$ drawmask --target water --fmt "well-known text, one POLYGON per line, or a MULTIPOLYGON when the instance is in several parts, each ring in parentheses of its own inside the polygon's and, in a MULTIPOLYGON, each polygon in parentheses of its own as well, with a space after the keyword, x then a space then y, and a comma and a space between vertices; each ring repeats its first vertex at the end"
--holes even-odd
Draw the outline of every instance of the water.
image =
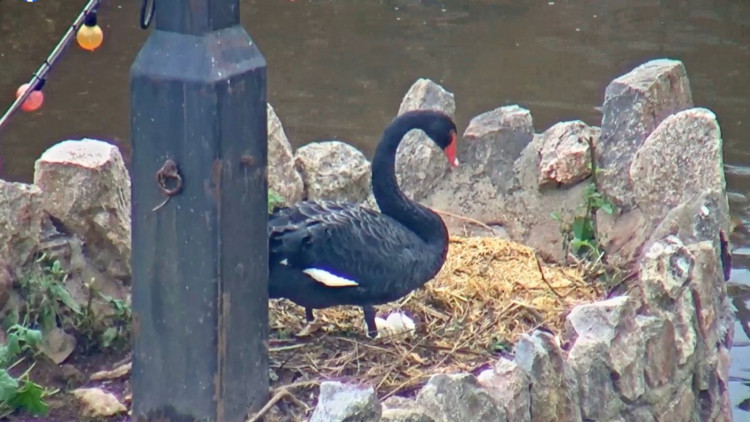
MULTIPOLYGON (((723 132, 727 181, 733 218, 741 225, 731 239, 736 249, 730 287, 750 286, 750 233, 743 225, 750 220, 750 155, 745 127, 750 124, 750 86, 747 75, 750 64, 750 2, 709 0, 584 0, 580 1, 402 0, 351 2, 331 0, 242 0, 242 21, 267 58, 269 79, 268 96, 280 116, 293 144, 298 146, 317 139, 341 137, 371 155, 380 131, 397 111, 401 97, 416 78, 428 76, 456 94, 458 125, 464 128, 472 116, 501 105, 519 104, 531 110, 538 133, 560 120, 577 119, 599 126, 603 90, 611 79, 652 58, 668 57, 681 59, 687 67, 696 105, 708 107, 718 115, 723 132)), ((127 159, 129 133, 128 68, 149 33, 138 28, 138 1, 106 0, 98 18, 106 36, 102 48, 91 54, 72 45, 49 76, 44 107, 36 114, 17 114, 0 135, 1 178, 30 182, 34 160, 50 145, 65 138, 100 137, 120 146, 127 159)), ((23 2, 19 0, 0 0, 0 110, 11 103, 16 87, 27 80, 87 1, 81 0, 23 2)), ((750 415, 736 406, 750 407, 750 338, 737 321, 730 390, 736 421, 749 419, 750 415)), ((739 292, 736 303, 750 307, 750 297, 739 292)))

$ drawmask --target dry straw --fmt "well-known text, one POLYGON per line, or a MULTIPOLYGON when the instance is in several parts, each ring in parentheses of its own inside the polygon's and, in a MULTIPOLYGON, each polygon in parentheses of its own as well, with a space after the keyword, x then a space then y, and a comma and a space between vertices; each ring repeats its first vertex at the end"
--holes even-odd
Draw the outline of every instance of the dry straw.
POLYGON ((383 317, 394 311, 404 312, 415 320, 417 327, 413 336, 402 335, 371 340, 365 336, 361 309, 354 307, 338 307, 315 311, 321 328, 308 337, 298 338, 293 335, 305 327, 304 309, 284 300, 272 301, 270 314, 271 324, 270 358, 276 386, 327 379, 352 380, 374 386, 381 399, 395 394, 408 395, 416 392, 433 373, 473 372, 491 362, 500 351, 517 340, 520 335, 541 327, 559 333, 567 313, 574 305, 595 301, 596 290, 584 281, 580 269, 540 264, 532 248, 494 237, 461 238, 452 236, 447 261, 436 278, 398 302, 378 307, 378 314, 383 317))

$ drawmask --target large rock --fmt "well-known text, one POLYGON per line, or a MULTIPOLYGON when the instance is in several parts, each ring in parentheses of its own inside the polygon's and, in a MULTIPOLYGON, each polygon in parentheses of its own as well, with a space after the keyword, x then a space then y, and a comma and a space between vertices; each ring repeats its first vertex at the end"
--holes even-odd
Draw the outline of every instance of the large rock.
POLYGON ((723 340, 730 335, 734 323, 733 314, 729 304, 721 264, 714 242, 703 241, 686 246, 695 259, 690 279, 689 288, 694 304, 698 338, 696 348, 701 357, 697 361, 694 378, 694 385, 699 391, 698 395, 703 398, 701 413, 701 420, 713 420, 721 413, 726 394, 727 378, 725 356, 727 350, 723 340))
MULTIPOLYGON (((655 243, 670 235, 676 235, 684 242, 711 240, 720 252, 722 235, 725 240, 730 230, 729 208, 725 187, 720 130, 714 114, 707 110, 696 108, 680 112, 665 119, 648 137, 633 158, 629 171, 634 191, 632 207, 614 215, 598 212, 597 217, 597 237, 606 253, 609 264, 623 267, 634 263, 642 253, 655 243)), ((729 269, 724 267, 725 275, 729 269)))
POLYGON ((99 270, 116 279, 128 282, 130 277, 131 230, 130 221, 130 179, 119 151, 115 146, 102 141, 90 139, 84 139, 79 141, 71 140, 58 143, 47 150, 35 164, 34 182, 41 190, 45 210, 64 226, 65 230, 75 234, 85 242, 88 257, 99 270))
POLYGON ((522 370, 518 364, 505 358, 500 358, 491 369, 488 369, 480 373, 477 378, 479 383, 505 408, 508 420, 508 422, 530 422, 531 418, 530 409, 531 404, 530 391, 530 381, 528 375, 522 370))
POLYGON ((690 197, 676 207, 672 208, 651 233, 646 248, 652 244, 670 236, 675 236, 685 244, 710 241, 722 266, 722 272, 726 272, 727 268, 723 268, 724 264, 721 260, 721 237, 729 232, 730 217, 727 199, 723 189, 719 190, 705 190, 690 197))
POLYGON ((579 340, 569 354, 569 362, 578 382, 578 397, 580 402, 582 417, 586 420, 607 421, 612 420, 620 413, 624 406, 623 400, 619 397, 611 379, 612 372, 609 362, 609 350, 606 343, 588 340, 579 340))
MULTIPOLYGON (((443 152, 421 130, 411 130, 404 138, 397 150, 396 163, 396 174, 400 187, 409 198, 420 201, 426 197, 449 172, 450 166, 443 152)), ((455 104, 454 95, 429 79, 418 79, 410 88, 403 99, 399 108, 398 115, 414 110, 429 109, 441 111, 453 118, 455 111, 455 104)))
POLYGON ((678 60, 659 59, 650 61, 637 67, 630 72, 617 78, 607 86, 602 111, 601 139, 597 149, 597 167, 603 170, 598 176, 598 190, 616 201, 622 208, 629 209, 634 203, 632 184, 627 176, 634 155, 652 131, 668 116, 693 106, 689 82, 684 65, 678 60))
POLYGON ((665 318, 639 315, 636 320, 644 336, 645 346, 644 375, 648 388, 655 390, 667 385, 672 380, 677 369, 677 362, 675 342, 675 334, 674 327, 671 321, 665 318))
POLYGON ((475 376, 468 374, 438 374, 432 376, 419 393, 417 397, 417 403, 424 409, 426 413, 437 422, 452 422, 456 421, 469 422, 503 422, 507 421, 505 410, 491 395, 480 386, 475 376))
POLYGON ((522 335, 515 347, 515 362, 528 374, 531 384, 530 392, 531 400, 531 422, 549 422, 561 420, 570 421, 581 421, 581 414, 578 393, 578 381, 566 360, 555 338, 551 334, 537 330, 530 335, 522 335))
POLYGON ((627 296, 622 296, 590 304, 576 306, 567 317, 566 323, 575 332, 576 340, 569 354, 570 364, 578 376, 581 395, 581 404, 584 418, 599 420, 607 420, 616 416, 624 405, 618 395, 631 402, 637 400, 645 391, 643 360, 645 344, 640 327, 636 324, 635 313, 635 303, 627 296), (616 374, 614 384, 611 374, 616 374))
POLYGON ((558 184, 568 185, 577 183, 591 175, 591 160, 592 154, 590 143, 596 146, 600 133, 600 128, 591 127, 581 121, 574 121, 557 123, 548 129, 542 134, 543 138, 540 154, 539 185, 558 184))
POLYGON ((644 303, 652 315, 670 320, 674 327, 677 353, 677 362, 681 366, 694 361, 695 354, 698 341, 696 309, 691 292, 687 287, 696 259, 677 237, 672 236, 654 244, 646 253, 641 264, 639 283, 644 296, 644 303))
POLYGON ((311 417, 309 422, 380 422, 382 407, 372 387, 361 387, 357 385, 340 383, 335 381, 321 382, 317 407, 311 417))
POLYGON ((49 226, 49 220, 43 209, 42 192, 37 186, 19 183, 11 183, 0 179, 0 317, 4 316, 4 309, 8 303, 12 305, 6 310, 17 309, 20 305, 21 300, 10 300, 19 298, 12 290, 13 284, 21 277, 25 276, 26 265, 31 262, 35 253, 39 251, 40 239, 45 227, 49 226))
POLYGON ((269 189, 273 190, 283 198, 285 205, 291 205, 302 200, 304 192, 304 185, 301 177, 295 168, 293 151, 290 143, 283 128, 280 120, 272 106, 268 103, 267 108, 268 152, 268 183, 269 189))
POLYGON ((435 420, 424 411, 415 401, 401 397, 393 396, 382 402, 383 408, 381 422, 435 422, 435 420))
POLYGON ((722 153, 722 141, 719 127, 714 114, 707 109, 698 108, 683 111, 668 117, 651 133, 634 156, 629 171, 632 180, 635 203, 651 221, 660 222, 671 209, 696 195, 706 191, 724 191, 725 187, 722 153))
POLYGON ((647 251, 641 264, 640 276, 639 280, 644 295, 645 303, 657 310, 669 308, 680 295, 684 286, 688 283, 690 274, 694 261, 693 257, 681 241, 674 236, 670 236, 665 239, 656 243, 647 251))
POLYGON ((484 175, 489 179, 498 192, 509 192, 514 186, 514 163, 520 157, 521 153, 533 139, 533 121, 529 111, 516 105, 501 107, 474 117, 470 122, 464 133, 462 141, 458 149, 459 160, 466 163, 466 169, 474 176, 484 175))
POLYGON ((314 142, 299 148, 295 154, 295 165, 303 179, 305 190, 305 195, 308 200, 340 200, 358 203, 365 200, 370 190, 370 164, 366 157, 358 150, 352 146, 340 141, 332 141, 314 142))
POLYGON ((11 183, 0 179, 0 269, 3 273, 4 284, 9 283, 6 287, 10 287, 10 279, 21 276, 20 272, 38 250, 45 219, 43 193, 37 186, 19 183, 11 183))
POLYGON ((435 420, 419 409, 411 408, 413 409, 384 409, 382 415, 380 422, 434 422, 435 420))
MULTIPOLYGON (((460 164, 458 168, 452 170, 437 186, 434 191, 423 202, 429 206, 486 223, 504 222, 515 228, 516 221, 508 217, 507 195, 519 185, 516 180, 514 163, 534 138, 532 117, 528 110, 515 106, 506 106, 482 114, 472 119, 457 147, 457 154, 460 164)), ((464 222, 446 219, 450 229, 461 228, 464 222)))
POLYGON ((561 231, 561 223, 552 216, 557 214, 568 224, 573 218, 581 213, 581 206, 584 202, 586 183, 552 189, 546 189, 539 186, 539 159, 544 139, 541 135, 537 135, 523 151, 514 166, 518 188, 501 199, 503 218, 507 232, 512 240, 533 247, 543 258, 562 263, 566 257, 566 249, 561 231))

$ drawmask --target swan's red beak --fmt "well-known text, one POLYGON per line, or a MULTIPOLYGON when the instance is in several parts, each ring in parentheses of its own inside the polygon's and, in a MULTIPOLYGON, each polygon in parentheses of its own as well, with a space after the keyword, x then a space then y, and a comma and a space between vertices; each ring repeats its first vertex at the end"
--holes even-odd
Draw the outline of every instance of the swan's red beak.
POLYGON ((455 132, 451 132, 451 141, 449 145, 445 148, 444 152, 447 157, 451 167, 457 167, 459 164, 458 160, 456 156, 456 141, 457 137, 455 132))

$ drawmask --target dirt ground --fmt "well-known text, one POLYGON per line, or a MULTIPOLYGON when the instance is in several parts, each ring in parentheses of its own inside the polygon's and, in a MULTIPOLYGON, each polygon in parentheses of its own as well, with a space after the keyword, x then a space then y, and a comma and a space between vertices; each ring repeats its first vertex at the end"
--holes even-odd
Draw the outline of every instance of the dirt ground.
MULTIPOLYGON (((34 417, 23 414, 9 416, 8 422, 62 422, 81 421, 79 405, 73 395, 67 392, 77 388, 97 387, 112 393, 122 402, 128 405, 125 398, 130 392, 130 386, 128 377, 113 380, 97 381, 89 381, 91 374, 104 370, 110 370, 124 363, 129 360, 130 351, 126 350, 117 353, 95 354, 89 356, 73 355, 63 365, 56 365, 50 361, 40 357, 30 375, 31 380, 45 387, 59 389, 60 391, 46 399, 49 409, 48 415, 43 417, 34 417)), ((131 419, 126 415, 122 415, 105 419, 96 419, 105 422, 127 422, 131 419)), ((28 369, 20 364, 18 368, 14 368, 13 375, 18 375, 28 369)))

